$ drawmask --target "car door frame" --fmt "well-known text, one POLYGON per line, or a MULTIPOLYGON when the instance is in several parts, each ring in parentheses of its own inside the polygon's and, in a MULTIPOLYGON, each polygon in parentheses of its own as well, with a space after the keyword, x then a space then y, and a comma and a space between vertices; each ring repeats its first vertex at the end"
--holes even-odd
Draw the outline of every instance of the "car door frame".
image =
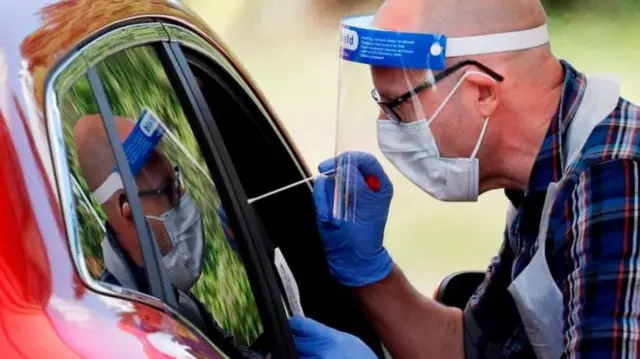
MULTIPOLYGON (((192 111, 201 130, 197 132, 192 123, 193 133, 199 133, 200 146, 209 162, 212 177, 219 188, 220 199, 228 212, 231 223, 235 230, 243 263, 250 281, 264 330, 272 345, 272 356, 279 358, 292 358, 296 357, 278 283, 264 247, 261 242, 261 234, 252 221, 253 215, 220 135, 198 89, 176 41, 171 38, 163 25, 168 19, 142 18, 115 24, 98 32, 80 44, 56 65, 47 80, 47 90, 45 98, 46 112, 46 124, 49 137, 58 193, 73 260, 82 280, 94 291, 131 300, 141 300, 180 317, 186 322, 170 305, 170 299, 161 298, 163 305, 153 298, 142 293, 106 285, 93 279, 87 270, 80 246, 75 219, 75 208, 64 142, 62 119, 58 106, 58 94, 64 94, 75 81, 108 56, 132 47, 155 44, 163 49, 159 54, 165 62, 165 70, 178 94, 185 111, 192 111)), ((154 251, 155 246, 148 233, 143 232, 140 239, 151 245, 142 248, 144 252, 154 251)), ((181 44, 190 44, 194 47, 199 48, 193 41, 208 42, 200 37, 179 40, 181 44)), ((161 270, 156 273, 163 287, 168 283, 168 277, 161 270)), ((184 28, 174 24, 174 37, 184 28)), ((158 253, 154 253, 155 261, 159 262, 158 253)))

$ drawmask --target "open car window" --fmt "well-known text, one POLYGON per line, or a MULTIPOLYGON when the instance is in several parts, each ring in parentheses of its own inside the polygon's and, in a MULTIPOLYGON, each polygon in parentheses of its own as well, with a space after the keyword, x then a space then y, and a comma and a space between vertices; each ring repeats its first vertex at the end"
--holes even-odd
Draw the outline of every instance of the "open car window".
POLYGON ((140 236, 133 224, 130 196, 137 196, 147 225, 161 257, 161 263, 176 293, 178 312, 217 344, 221 341, 232 342, 249 356, 261 357, 268 351, 259 345, 263 328, 245 268, 238 254, 234 231, 220 199, 218 188, 214 182, 185 110, 167 74, 157 48, 147 45, 130 48, 111 55, 95 65, 95 70, 106 95, 120 141, 137 188, 137 193, 127 193, 122 186, 122 174, 117 165, 106 134, 104 121, 86 75, 77 80, 63 96, 61 105, 65 144, 72 181, 77 223, 80 233, 84 263, 95 280, 151 295, 147 278, 160 275, 146 271, 140 248, 140 236))
MULTIPOLYGON (((304 170, 301 157, 296 154, 295 147, 286 136, 286 131, 273 118, 258 92, 242 79, 241 72, 232 63, 215 55, 215 51, 204 44, 197 46, 185 41, 184 52, 190 68, 221 134, 242 186, 249 198, 260 198, 264 194, 297 182, 312 175, 304 170)), ((380 340, 359 305, 346 288, 340 285, 330 273, 321 239, 317 229, 311 186, 307 183, 295 186, 271 196, 252 202, 251 206, 264 229, 267 249, 272 253, 274 248, 281 250, 297 284, 300 302, 304 313, 332 327, 358 336, 380 356, 384 355, 380 340)))

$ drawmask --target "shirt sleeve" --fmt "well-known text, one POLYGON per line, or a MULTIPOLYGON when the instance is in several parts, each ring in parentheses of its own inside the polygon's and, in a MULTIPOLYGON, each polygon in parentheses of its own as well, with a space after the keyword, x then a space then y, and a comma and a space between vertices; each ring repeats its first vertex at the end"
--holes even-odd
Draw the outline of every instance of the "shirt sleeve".
POLYGON ((601 358, 640 358, 640 250, 639 246, 640 230, 639 214, 640 210, 640 167, 638 162, 630 160, 612 160, 591 166, 585 171, 574 177, 571 184, 561 191, 554 212, 560 220, 555 228, 556 244, 560 243, 564 250, 564 266, 566 277, 559 281, 563 290, 564 306, 565 351, 563 357, 571 359, 601 358))

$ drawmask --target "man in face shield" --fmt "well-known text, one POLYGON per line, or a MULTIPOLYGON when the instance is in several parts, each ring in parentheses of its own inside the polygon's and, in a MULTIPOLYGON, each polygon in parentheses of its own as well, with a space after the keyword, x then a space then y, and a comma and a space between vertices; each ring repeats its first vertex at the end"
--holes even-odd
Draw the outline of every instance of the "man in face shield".
MULTIPOLYGON (((146 121, 158 122, 153 113, 146 111, 138 123, 115 115, 114 120, 120 138, 123 142, 130 166, 135 177, 142 208, 162 256, 162 261, 174 288, 180 312, 218 344, 227 345, 227 350, 237 350, 245 358, 263 358, 262 354, 241 346, 236 346, 233 337, 218 325, 205 307, 190 291, 202 273, 204 257, 204 232, 202 214, 182 184, 178 166, 174 167, 158 147, 145 147, 138 142, 134 146, 127 142, 142 133, 140 123, 146 121)), ((134 224, 132 211, 115 165, 115 159, 100 115, 89 115, 80 119, 74 129, 74 139, 82 174, 107 217, 105 238, 101 244, 105 263, 105 270, 101 277, 101 281, 146 293, 150 293, 138 236, 134 224)), ((217 213, 225 214, 221 207, 217 213)))
MULTIPOLYGON (((394 188, 373 155, 353 151, 320 164, 320 172, 337 170, 343 156, 349 156, 356 174, 351 187, 357 198, 354 220, 338 219, 332 211, 338 177, 320 177, 314 185, 318 222, 331 271, 340 282, 352 289, 393 358, 636 358, 640 321, 638 247, 640 220, 640 109, 619 96, 619 84, 606 77, 587 76, 553 55, 547 42, 544 11, 538 0, 433 1, 429 0, 386 0, 366 31, 376 27, 379 31, 447 35, 447 44, 430 52, 436 58, 442 49, 443 66, 434 70, 371 65, 375 99, 381 109, 376 126, 380 150, 399 171, 428 194, 442 201, 475 201, 480 193, 503 188, 511 204, 502 247, 489 265, 486 276, 463 310, 444 306, 422 295, 411 285, 385 249, 381 241, 394 188)), ((291 323, 299 352, 302 358, 374 358, 374 354, 358 339, 308 319, 293 317, 291 323)))

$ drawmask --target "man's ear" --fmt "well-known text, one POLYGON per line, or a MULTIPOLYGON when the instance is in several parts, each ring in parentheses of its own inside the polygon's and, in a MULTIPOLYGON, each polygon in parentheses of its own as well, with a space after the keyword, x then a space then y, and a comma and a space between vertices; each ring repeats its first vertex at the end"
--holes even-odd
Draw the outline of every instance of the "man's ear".
POLYGON ((127 200, 125 195, 123 194, 122 194, 119 199, 120 214, 124 219, 126 221, 129 223, 133 223, 133 219, 131 207, 127 200))
POLYGON ((488 75, 481 73, 474 73, 467 76, 466 80, 477 87, 478 91, 476 100, 478 105, 479 110, 484 117, 491 117, 498 105, 502 97, 501 87, 497 81, 488 75))

